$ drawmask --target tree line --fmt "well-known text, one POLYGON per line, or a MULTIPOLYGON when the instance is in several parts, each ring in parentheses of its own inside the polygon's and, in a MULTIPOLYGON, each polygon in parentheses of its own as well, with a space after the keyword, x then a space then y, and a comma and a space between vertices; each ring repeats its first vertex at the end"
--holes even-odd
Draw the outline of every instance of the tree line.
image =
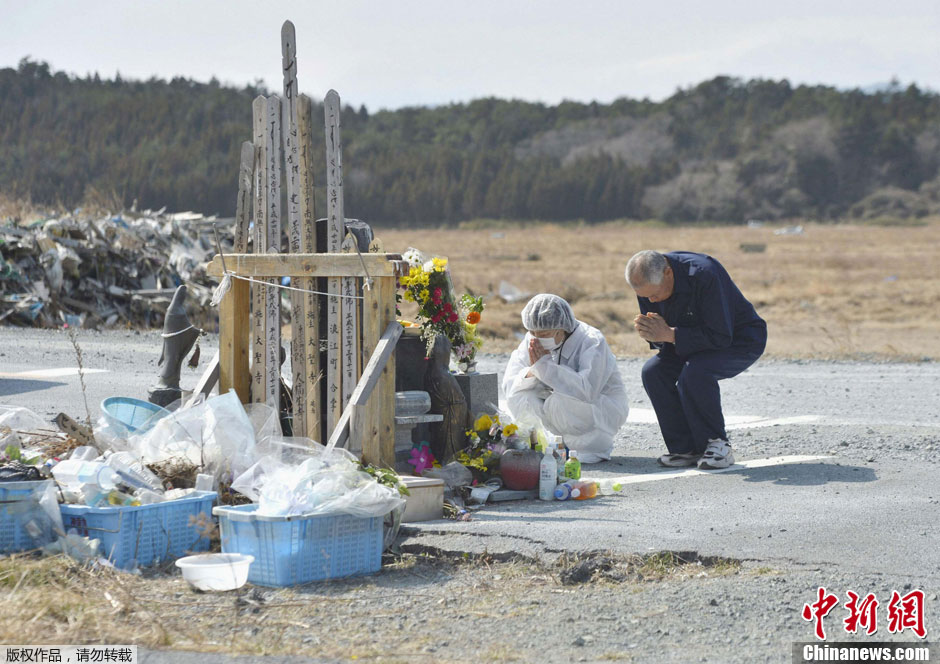
MULTIPOLYGON (((893 84, 875 93, 821 86, 791 86, 789 82, 716 77, 658 102, 620 98, 609 104, 566 101, 556 105, 490 98, 436 107, 412 107, 371 113, 364 107, 345 106, 342 114, 347 215, 379 223, 438 225, 483 218, 599 221, 624 218, 658 218, 667 221, 740 221, 797 217, 831 219, 853 216, 912 217, 940 212, 940 95, 916 87, 893 84)), ((96 74, 80 77, 51 71, 49 64, 23 59, 17 68, 0 69, 0 192, 39 203, 72 206, 97 194, 114 195, 122 204, 233 215, 240 145, 251 137, 251 100, 268 92, 260 83, 238 88, 180 78, 140 80, 103 79, 96 74)), ((325 163, 314 176, 319 186, 325 182, 325 163)), ((322 117, 322 106, 315 103, 314 118, 322 117)))

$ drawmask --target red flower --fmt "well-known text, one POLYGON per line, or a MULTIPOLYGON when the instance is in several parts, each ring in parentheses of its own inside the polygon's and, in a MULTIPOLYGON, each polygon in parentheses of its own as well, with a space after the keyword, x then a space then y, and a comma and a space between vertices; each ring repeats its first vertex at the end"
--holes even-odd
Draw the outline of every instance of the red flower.
POLYGON ((456 312, 453 313, 452 312, 448 318, 448 323, 453 323, 457 322, 458 318, 458 316, 456 312))
POLYGON ((434 289, 432 296, 432 300, 435 304, 439 305, 441 303, 442 295, 442 289, 438 287, 434 289))
POLYGON ((430 320, 434 323, 436 323, 440 322, 443 317, 443 312, 439 312, 432 316, 430 320))
POLYGON ((446 302, 443 306, 443 311, 448 314, 451 313, 452 309, 450 302, 446 302))

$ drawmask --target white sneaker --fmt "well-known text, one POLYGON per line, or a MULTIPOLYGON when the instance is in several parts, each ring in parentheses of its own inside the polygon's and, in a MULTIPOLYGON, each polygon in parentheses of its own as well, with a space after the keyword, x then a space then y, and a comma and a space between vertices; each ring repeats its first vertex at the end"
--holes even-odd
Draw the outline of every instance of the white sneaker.
POLYGON ((686 454, 674 454, 671 453, 660 456, 657 461, 660 465, 666 467, 695 467, 702 455, 692 453, 686 454))
POLYGON ((703 470, 722 469, 727 468, 734 464, 734 458, 730 444, 726 440, 718 439, 713 439, 708 442, 707 447, 702 457, 698 462, 698 468, 703 470))

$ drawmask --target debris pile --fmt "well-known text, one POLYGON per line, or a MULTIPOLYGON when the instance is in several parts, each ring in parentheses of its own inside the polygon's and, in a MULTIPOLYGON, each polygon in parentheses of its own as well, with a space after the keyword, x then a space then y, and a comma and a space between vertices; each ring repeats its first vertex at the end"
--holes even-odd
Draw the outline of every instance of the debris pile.
MULTIPOLYGON (((192 322, 198 327, 215 329, 216 321, 206 318, 215 315, 207 305, 213 285, 205 273, 204 265, 216 252, 214 229, 217 219, 192 212, 169 214, 163 210, 127 211, 94 219, 78 211, 69 215, 16 224, 12 220, 0 221, 0 322, 19 326, 54 327, 65 325, 89 328, 160 327, 176 287, 184 283, 189 287, 192 322)), ((231 223, 218 223, 220 238, 226 251, 231 247, 231 223)))

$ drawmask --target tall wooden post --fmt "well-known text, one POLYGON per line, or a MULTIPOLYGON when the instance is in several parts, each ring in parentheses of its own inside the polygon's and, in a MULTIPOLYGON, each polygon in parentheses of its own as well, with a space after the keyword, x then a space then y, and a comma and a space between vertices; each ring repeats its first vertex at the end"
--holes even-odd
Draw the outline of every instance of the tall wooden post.
MULTIPOLYGON (((253 253, 262 254, 267 243, 267 163, 264 138, 267 120, 267 98, 260 96, 253 100, 252 108, 253 118, 253 139, 255 152, 253 209, 254 217, 253 253)), ((251 340, 252 344, 251 359, 251 397, 253 402, 265 402, 266 355, 265 348, 266 339, 265 330, 265 292, 268 287, 254 282, 251 286, 251 340)))
MULTIPOLYGON (((297 73, 295 30, 291 21, 285 21, 282 27, 282 60, 284 97, 282 105, 282 129, 284 161, 287 191, 288 235, 290 253, 304 253, 301 208, 299 141, 297 113, 297 73)), ((305 320, 306 300, 304 292, 291 291, 291 358, 293 415, 292 429, 295 436, 307 436, 307 418, 305 320)), ((294 287, 302 286, 292 280, 294 287)))
POLYGON ((238 184, 238 195, 236 203, 234 245, 234 253, 246 253, 248 246, 251 204, 252 184, 255 162, 255 148, 252 142, 247 142, 242 143, 238 184))
MULTIPOLYGON (((327 171, 327 253, 338 253, 344 236, 342 154, 340 130, 340 98, 334 89, 327 93, 324 104, 327 171)), ((340 298, 342 286, 341 278, 329 278, 328 285, 327 315, 328 319, 327 332, 328 353, 327 382, 327 431, 332 431, 341 417, 343 408, 343 376, 341 343, 342 307, 340 298)))
POLYGON ((242 279, 232 279, 232 285, 220 303, 220 312, 219 393, 224 394, 230 389, 234 388, 241 403, 247 403, 249 399, 249 351, 251 339, 249 334, 250 300, 249 282, 242 279))
MULTIPOLYGON (((268 192, 267 197, 266 241, 264 252, 268 254, 281 253, 281 129, 281 104, 278 96, 270 96, 267 101, 267 119, 264 139, 267 183, 268 192)), ((275 278, 267 281, 273 285, 265 290, 265 324, 266 352, 264 386, 265 402, 279 411, 280 405, 280 366, 281 362, 280 305, 280 295, 279 280, 275 278)))
MULTIPOLYGON (((312 103, 306 95, 300 95, 297 101, 298 151, 300 182, 299 181, 301 221, 300 253, 317 253, 317 248, 314 182, 312 103)), ((324 424, 320 405, 321 374, 319 328, 319 296, 309 292, 303 294, 305 300, 303 325, 305 329, 304 345, 306 413, 305 417, 306 431, 302 434, 319 442, 325 440, 324 424)), ((297 278, 298 287, 310 291, 315 291, 316 279, 308 277, 297 278)))

